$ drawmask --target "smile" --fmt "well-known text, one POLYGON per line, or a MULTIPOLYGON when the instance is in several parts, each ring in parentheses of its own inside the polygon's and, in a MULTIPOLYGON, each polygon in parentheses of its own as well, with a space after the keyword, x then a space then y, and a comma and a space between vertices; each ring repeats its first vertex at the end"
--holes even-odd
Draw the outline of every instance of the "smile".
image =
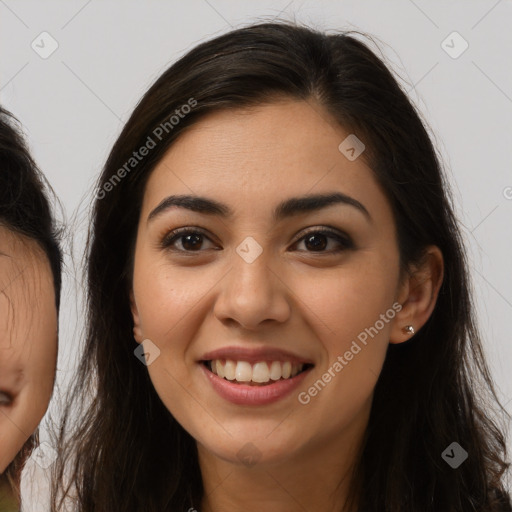
POLYGON ((251 364, 246 361, 222 360, 216 359, 204 361, 199 365, 212 388, 221 398, 235 405, 252 406, 268 405, 282 400, 299 387, 312 368, 313 364, 293 363, 289 361, 261 361, 251 364))
POLYGON ((249 385, 264 386, 279 380, 291 379, 312 365, 287 361, 260 361, 253 364, 246 361, 235 361, 227 359, 215 359, 205 362, 206 367, 213 373, 223 379, 237 383, 246 383, 249 385))

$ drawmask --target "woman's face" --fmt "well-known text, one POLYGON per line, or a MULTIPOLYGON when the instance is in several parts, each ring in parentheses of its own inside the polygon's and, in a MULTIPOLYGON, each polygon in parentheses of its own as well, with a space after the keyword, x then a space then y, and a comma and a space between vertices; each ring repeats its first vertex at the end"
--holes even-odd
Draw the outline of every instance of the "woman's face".
POLYGON ((343 130, 316 104, 290 101, 266 105, 254 110, 215 113, 197 123, 174 144, 149 177, 144 197, 136 241, 132 299, 135 337, 149 357, 148 370, 155 389, 168 410, 208 453, 238 463, 256 459, 261 463, 285 460, 315 452, 366 425, 373 392, 393 329, 397 330, 395 314, 400 308, 399 256, 391 207, 366 164, 350 147, 350 139, 338 148, 350 133, 343 130), (203 199, 190 199, 177 206, 168 198, 185 195, 203 199), (305 201, 306 197, 339 195, 336 200, 305 201), (172 234, 178 227, 193 233, 172 234))
POLYGON ((24 238, 0 226, 0 474, 4 471, 36 428, 46 411, 52 391, 56 366, 57 344, 57 315, 52 274, 47 258, 35 242, 24 238))

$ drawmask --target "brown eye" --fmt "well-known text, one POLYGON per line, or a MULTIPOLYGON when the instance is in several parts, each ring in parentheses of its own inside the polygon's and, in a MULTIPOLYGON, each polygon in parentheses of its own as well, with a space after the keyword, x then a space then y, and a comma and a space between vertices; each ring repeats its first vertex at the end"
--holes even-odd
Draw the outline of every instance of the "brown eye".
POLYGON ((304 240, 306 247, 314 251, 326 249, 325 248, 328 244, 328 237, 322 234, 310 234, 305 237, 304 240))
POLYGON ((8 392, 0 391, 0 406, 8 406, 12 404, 13 400, 13 399, 10 394, 6 393, 8 392))
POLYGON ((202 245, 202 234, 188 234, 180 237, 182 246, 186 251, 192 250, 192 251, 200 249, 202 245))
POLYGON ((319 229, 309 232, 295 243, 304 243, 306 250, 301 252, 335 253, 340 252, 344 250, 353 248, 354 246, 353 242, 347 237, 335 231, 327 230, 317 230, 319 229), (328 247, 330 239, 336 241, 337 248, 325 250, 328 247))
POLYGON ((203 246, 206 241, 212 242, 205 234, 200 231, 187 228, 180 228, 169 233, 161 242, 161 246, 170 250, 178 252, 201 252, 201 249, 205 249, 203 246))

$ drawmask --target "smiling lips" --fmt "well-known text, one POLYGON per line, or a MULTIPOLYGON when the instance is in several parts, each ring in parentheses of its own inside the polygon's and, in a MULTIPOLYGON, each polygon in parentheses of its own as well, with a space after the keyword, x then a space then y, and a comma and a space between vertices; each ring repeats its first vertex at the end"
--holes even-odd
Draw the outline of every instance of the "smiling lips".
POLYGON ((231 347, 214 351, 204 355, 200 362, 209 381, 220 396, 233 403, 241 405, 262 405, 277 401, 290 393, 303 379, 313 365, 311 360, 299 357, 290 352, 274 349, 248 349, 240 347, 231 347))
POLYGON ((292 378, 304 369, 305 364, 287 361, 283 362, 279 361, 274 361, 270 362, 262 361, 256 363, 252 365, 246 361, 239 361, 216 359, 209 362, 209 369, 215 374, 230 381, 243 382, 255 385, 260 384, 264 384, 273 381, 292 378))

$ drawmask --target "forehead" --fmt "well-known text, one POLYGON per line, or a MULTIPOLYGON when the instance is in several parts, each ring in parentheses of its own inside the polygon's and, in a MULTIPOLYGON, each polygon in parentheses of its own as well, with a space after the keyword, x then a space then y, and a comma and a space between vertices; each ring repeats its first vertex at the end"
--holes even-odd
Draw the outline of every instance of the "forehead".
POLYGON ((152 172, 147 184, 143 209, 149 209, 171 192, 215 196, 232 205, 254 209, 255 203, 264 204, 276 203, 289 196, 337 190, 367 199, 369 209, 387 208, 386 199, 371 170, 362 157, 351 161, 340 151, 339 146, 351 133, 339 125, 323 107, 312 101, 293 101, 289 100, 245 109, 227 110, 208 114, 180 136, 152 172))
POLYGON ((27 341, 34 339, 44 338, 44 342, 37 344, 40 350, 45 350, 49 347, 46 341, 46 333, 50 333, 53 339, 56 328, 56 319, 55 296, 52 272, 47 258, 44 252, 35 241, 13 232, 0 226, 0 363, 9 364, 11 369, 17 358, 22 357, 24 353, 34 351, 34 344, 27 341))
POLYGON ((0 226, 0 295, 9 298, 11 302, 22 297, 30 303, 39 301, 40 290, 46 296, 48 292, 48 284, 52 284, 51 288, 53 291, 53 284, 51 268, 45 253, 39 246, 37 242, 10 230, 4 226, 0 226))

